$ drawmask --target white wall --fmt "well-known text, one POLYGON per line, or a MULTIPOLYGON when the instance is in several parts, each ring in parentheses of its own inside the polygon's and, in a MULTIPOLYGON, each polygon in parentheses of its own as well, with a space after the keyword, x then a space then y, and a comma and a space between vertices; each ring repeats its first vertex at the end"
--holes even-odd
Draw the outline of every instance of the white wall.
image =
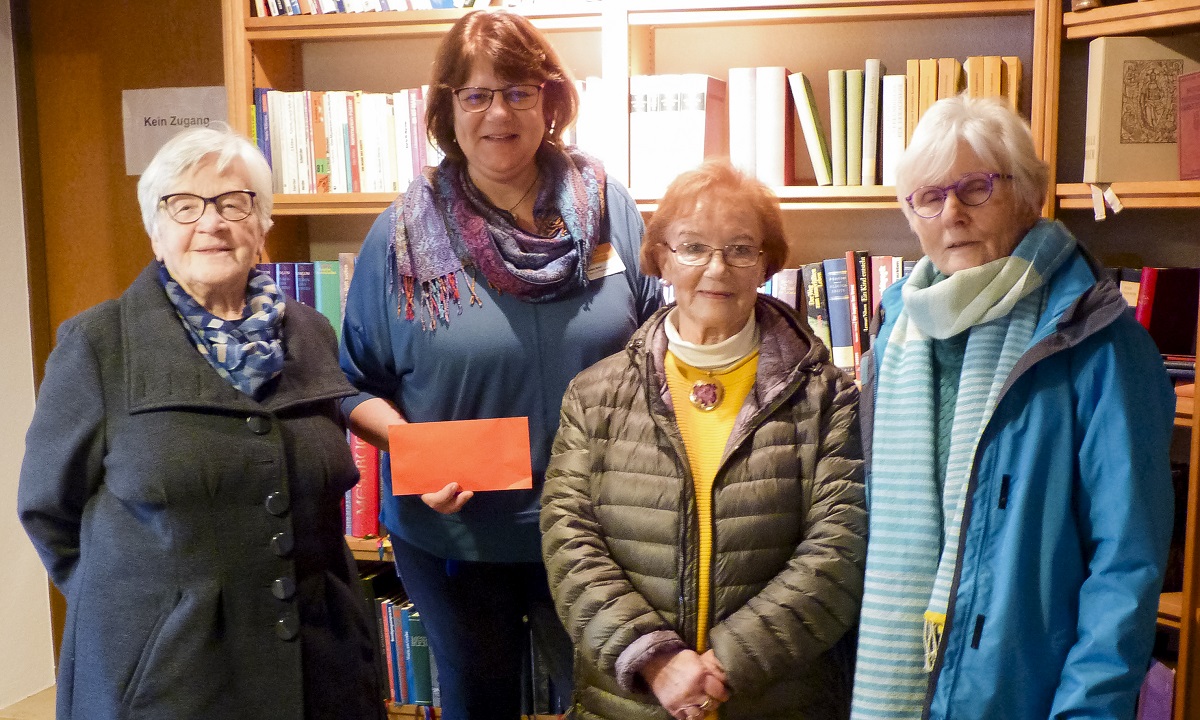
POLYGON ((54 684, 47 577, 16 517, 16 492, 25 431, 32 415, 34 396, 23 207, 18 145, 16 88, 10 8, 6 1, 0 4, 0 159, 0 221, 0 267, 5 268, 0 288, 0 396, 5 407, 0 414, 0 709, 54 684))

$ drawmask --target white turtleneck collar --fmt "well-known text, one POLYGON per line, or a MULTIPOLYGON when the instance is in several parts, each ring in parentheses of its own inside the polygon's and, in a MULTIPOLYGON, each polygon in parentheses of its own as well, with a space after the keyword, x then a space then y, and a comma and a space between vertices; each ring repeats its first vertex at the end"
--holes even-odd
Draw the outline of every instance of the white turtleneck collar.
POLYGON ((695 344, 682 339, 677 327, 678 306, 668 313, 664 326, 668 342, 668 350, 681 362, 694 368, 708 370, 723 368, 734 364, 747 357, 760 346, 760 337, 753 310, 741 331, 725 340, 712 344, 695 344))

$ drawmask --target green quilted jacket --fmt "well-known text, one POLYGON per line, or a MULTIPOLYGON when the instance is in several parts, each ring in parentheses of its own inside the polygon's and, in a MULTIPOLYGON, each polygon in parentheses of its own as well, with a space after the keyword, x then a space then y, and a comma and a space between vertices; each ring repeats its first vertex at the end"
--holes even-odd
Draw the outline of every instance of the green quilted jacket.
POLYGON ((858 392, 852 381, 830 363, 828 353, 794 309, 762 296, 755 307, 762 339, 756 383, 737 418, 714 483, 710 618, 697 619, 698 532, 693 481, 663 372, 666 307, 645 323, 624 349, 576 376, 566 394, 542 498, 543 551, 558 612, 575 644, 575 718, 629 720, 669 719, 637 672, 658 648, 680 642, 694 648, 698 619, 710 625, 710 645, 726 670, 732 698, 720 708, 721 719, 827 719, 848 716, 853 636, 861 601, 866 540, 862 461, 857 419, 858 392))

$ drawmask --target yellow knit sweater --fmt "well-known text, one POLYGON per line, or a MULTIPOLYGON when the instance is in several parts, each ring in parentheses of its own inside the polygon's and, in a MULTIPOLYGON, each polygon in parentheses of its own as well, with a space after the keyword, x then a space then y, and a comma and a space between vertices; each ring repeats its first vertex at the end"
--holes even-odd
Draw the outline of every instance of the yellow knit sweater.
POLYGON ((712 513, 713 483, 737 415, 756 378, 759 355, 757 350, 729 369, 713 375, 682 363, 670 351, 665 356, 665 370, 677 421, 692 472, 697 506, 699 536, 697 652, 703 653, 707 647, 711 587, 710 570, 713 540, 712 513), (714 410, 706 412, 694 406, 688 399, 693 383, 714 378, 724 387, 724 397, 714 410))

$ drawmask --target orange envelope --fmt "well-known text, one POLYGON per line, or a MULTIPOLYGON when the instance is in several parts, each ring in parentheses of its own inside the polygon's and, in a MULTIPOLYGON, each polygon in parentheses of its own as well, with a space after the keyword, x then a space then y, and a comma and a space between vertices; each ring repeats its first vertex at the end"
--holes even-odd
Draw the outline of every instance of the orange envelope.
POLYGON ((388 426, 393 493, 397 495, 421 494, 441 490, 447 483, 456 482, 464 490, 480 491, 532 489, 532 475, 528 419, 523 417, 399 424, 388 426))

